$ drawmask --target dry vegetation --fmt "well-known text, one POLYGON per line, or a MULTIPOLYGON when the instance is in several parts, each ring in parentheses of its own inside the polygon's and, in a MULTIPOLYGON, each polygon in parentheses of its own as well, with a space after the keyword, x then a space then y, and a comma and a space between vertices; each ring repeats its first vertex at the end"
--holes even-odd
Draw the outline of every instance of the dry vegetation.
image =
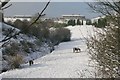
POLYGON ((95 5, 91 7, 96 11, 104 13, 107 17, 107 25, 104 29, 103 27, 103 31, 102 33, 98 32, 97 31, 97 35, 94 36, 93 38, 92 36, 90 42, 89 40, 87 46, 88 44, 89 53, 91 54, 93 61, 94 59, 97 63, 98 72, 99 76, 103 77, 112 78, 116 78, 120 77, 120 65, 119 67, 120 63, 120 2, 99 2, 101 3, 97 3, 97 5, 101 5, 102 6, 98 6, 96 7, 95 5))

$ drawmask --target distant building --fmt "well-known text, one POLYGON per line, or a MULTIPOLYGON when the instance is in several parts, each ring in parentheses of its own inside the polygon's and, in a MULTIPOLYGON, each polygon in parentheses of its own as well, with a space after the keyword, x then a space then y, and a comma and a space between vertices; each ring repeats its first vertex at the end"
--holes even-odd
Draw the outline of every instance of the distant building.
POLYGON ((81 15, 77 15, 71 14, 73 15, 63 15, 61 16, 65 19, 71 20, 69 19, 75 19, 73 20, 77 19, 84 20, 85 18, 85 16, 81 15))
POLYGON ((97 21, 101 18, 105 18, 105 16, 101 16, 91 19, 91 23, 99 22, 97 21))
POLYGON ((53 21, 59 23, 66 23, 63 18, 52 18, 53 21))
POLYGON ((78 18, 81 22, 84 21, 85 21, 85 16, 78 14, 80 15, 76 15, 72 14, 73 15, 62 15, 62 17, 66 23, 70 20, 75 20, 77 23, 78 18))
POLYGON ((18 19, 22 21, 25 20, 26 20, 30 21, 32 17, 31 15, 16 15, 14 16, 5 16, 4 19, 5 22, 11 21, 14 22, 18 19))
POLYGON ((79 19, 81 23, 83 20, 83 24, 86 24, 86 20, 85 16, 81 15, 77 15, 71 14, 73 15, 62 15, 62 17, 60 18, 56 18, 55 17, 54 22, 63 23, 68 23, 69 20, 75 20, 76 22, 76 24, 78 19, 79 19))
MULTIPOLYGON (((58 23, 68 23, 69 20, 75 20, 76 24, 78 19, 81 20, 79 21, 84 23, 82 24, 86 24, 86 20, 85 16, 81 15, 77 15, 71 14, 73 15, 62 15, 62 17, 58 18, 59 17, 53 18, 48 18, 42 17, 41 19, 42 21, 47 20, 51 20, 58 23)), ((7 22, 9 21, 14 22, 18 19, 22 21, 25 20, 26 20, 30 21, 33 16, 31 15, 17 15, 13 16, 6 16, 4 17, 4 21, 7 22)))

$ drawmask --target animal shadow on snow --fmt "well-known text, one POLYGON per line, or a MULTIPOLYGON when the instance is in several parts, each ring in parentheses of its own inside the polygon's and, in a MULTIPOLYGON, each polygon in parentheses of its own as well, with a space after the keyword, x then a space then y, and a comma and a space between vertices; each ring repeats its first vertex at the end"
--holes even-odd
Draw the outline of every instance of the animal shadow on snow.
POLYGON ((35 64, 34 62, 34 64, 30 66, 27 64, 24 66, 21 67, 23 68, 31 68, 44 67, 49 65, 43 64, 35 64))

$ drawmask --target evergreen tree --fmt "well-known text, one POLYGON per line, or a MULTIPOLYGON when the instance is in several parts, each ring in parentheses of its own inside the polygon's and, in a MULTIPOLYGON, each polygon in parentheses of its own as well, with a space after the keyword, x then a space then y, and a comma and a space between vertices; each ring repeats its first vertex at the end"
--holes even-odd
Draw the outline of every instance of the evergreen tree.
POLYGON ((91 23, 92 25, 91 20, 87 20, 86 24, 89 25, 91 25, 91 23))
POLYGON ((82 24, 78 18, 77 21, 77 25, 81 25, 82 24))
POLYGON ((83 19, 81 24, 82 26, 83 24, 83 19))
POLYGON ((100 19, 98 19, 98 23, 97 27, 101 28, 102 26, 102 20, 100 19))
POLYGON ((72 20, 72 26, 75 26, 76 25, 75 20, 72 20))
POLYGON ((68 25, 72 25, 72 20, 69 20, 68 23, 68 25))
POLYGON ((69 20, 68 22, 68 26, 69 25, 75 26, 75 20, 69 20))
POLYGON ((95 22, 91 25, 94 25, 96 28, 98 24, 96 23, 98 22, 95 22))
POLYGON ((98 23, 97 27, 100 28, 102 28, 106 26, 107 25, 107 21, 106 18, 100 18, 102 19, 98 19, 98 23))

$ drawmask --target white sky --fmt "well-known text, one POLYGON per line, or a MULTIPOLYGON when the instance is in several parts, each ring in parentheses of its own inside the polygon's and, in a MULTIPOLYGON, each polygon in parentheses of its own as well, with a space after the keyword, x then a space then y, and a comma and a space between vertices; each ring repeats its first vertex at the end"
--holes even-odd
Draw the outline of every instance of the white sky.
MULTIPOLYGON (((45 12, 46 16, 51 17, 61 17, 61 15, 67 15, 74 14, 78 14, 86 16, 86 18, 93 18, 98 16, 98 13, 93 13, 91 9, 86 3, 82 2, 52 2, 45 11, 44 14, 45 12)), ((4 11, 4 12, 6 16, 19 15, 33 15, 41 11, 45 5, 47 3, 43 2, 12 2, 12 6, 5 10, 4 11)))

